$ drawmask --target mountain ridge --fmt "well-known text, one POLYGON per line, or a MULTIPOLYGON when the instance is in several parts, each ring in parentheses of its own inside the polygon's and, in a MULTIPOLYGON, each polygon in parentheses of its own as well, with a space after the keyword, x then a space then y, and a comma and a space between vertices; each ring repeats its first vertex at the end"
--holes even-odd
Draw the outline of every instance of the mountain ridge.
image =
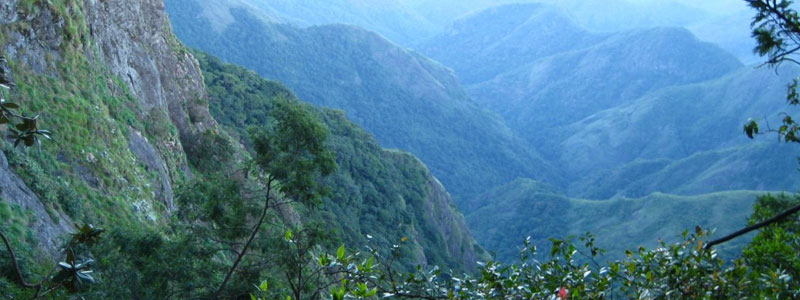
POLYGON ((206 26, 203 21, 191 18, 193 8, 185 2, 179 3, 167 1, 168 9, 173 17, 177 34, 189 45, 219 56, 224 60, 250 67, 264 77, 282 81, 302 98, 315 104, 347 111, 348 117, 371 132, 384 147, 403 149, 421 158, 458 201, 493 185, 521 176, 560 181, 557 169, 548 165, 533 151, 520 147, 516 137, 498 117, 476 106, 460 86, 450 70, 412 51, 398 47, 382 37, 366 30, 346 25, 313 26, 306 28, 277 24, 266 24, 241 11, 236 11, 240 25, 219 36, 199 35, 191 31, 206 26), (270 49, 265 52, 257 51, 235 51, 240 45, 247 49, 270 49))

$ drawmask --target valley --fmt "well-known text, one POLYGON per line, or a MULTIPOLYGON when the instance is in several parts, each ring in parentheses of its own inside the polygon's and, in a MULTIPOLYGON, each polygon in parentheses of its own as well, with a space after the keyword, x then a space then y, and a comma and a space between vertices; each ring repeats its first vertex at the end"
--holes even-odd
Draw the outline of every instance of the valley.
MULTIPOLYGON (((580 17, 584 12, 577 3, 528 3, 501 5, 469 13, 449 25, 439 24, 442 32, 411 44, 411 49, 394 44, 389 33, 372 23, 362 25, 385 34, 385 38, 352 26, 274 23, 258 17, 269 5, 242 4, 229 9, 235 20, 213 35, 192 33, 212 25, 214 19, 190 17, 206 9, 197 1, 166 2, 178 36, 189 45, 254 70, 264 77, 282 81, 302 98, 321 106, 343 109, 355 123, 365 127, 385 147, 402 149, 420 157, 452 195, 480 243, 508 258, 525 235, 535 236, 537 244, 547 244, 550 237, 606 229, 590 222, 554 235, 547 226, 523 225, 525 231, 500 235, 513 237, 500 243, 488 235, 495 227, 475 227, 498 217, 504 209, 522 213, 509 224, 526 223, 517 220, 561 214, 552 207, 503 207, 508 194, 525 194, 520 191, 497 192, 496 188, 515 189, 515 182, 534 180, 551 188, 552 194, 576 203, 629 199, 633 203, 645 203, 648 196, 662 193, 675 196, 700 207, 715 205, 698 199, 720 192, 735 191, 795 191, 798 177, 791 147, 768 140, 751 141, 741 133, 741 126, 750 117, 765 115, 779 123, 778 113, 786 109, 778 101, 795 67, 789 66, 777 73, 745 64, 720 46, 699 40, 689 29, 662 26, 682 25, 695 31, 700 9, 690 6, 664 6, 697 14, 670 13, 666 16, 685 14, 688 19, 638 26, 593 25, 580 17), (240 49, 271 49, 253 53, 240 49)), ((662 217, 685 229, 703 222, 714 229, 742 226, 749 213, 745 208, 709 220, 673 219, 666 209, 662 217)), ((621 249, 654 244, 658 238, 678 238, 680 229, 668 236, 612 238, 599 235, 600 241, 618 241, 621 249)), ((745 192, 738 202, 744 207, 749 206, 755 194, 745 192)), ((646 6, 617 6, 625 13, 641 10, 646 6)), ((273 11, 302 11, 279 5, 273 11)), ((413 6, 392 11, 412 14, 413 6)), ((473 7, 486 7, 477 0, 473 7)), ((577 211, 592 210, 578 205, 577 211)))
POLYGON ((790 46, 800 47, 800 19, 792 2, 745 1, 554 0, 330 0, 142 0, 120 1, 68 0, 6 0, 0 3, 0 128, 6 136, 0 145, 0 299, 513 299, 790 298, 798 294, 798 223, 790 215, 773 223, 772 216, 797 209, 800 176, 796 147, 800 128, 791 115, 800 101, 795 78, 800 70, 790 46), (759 229, 718 245, 714 240, 751 224, 759 229))

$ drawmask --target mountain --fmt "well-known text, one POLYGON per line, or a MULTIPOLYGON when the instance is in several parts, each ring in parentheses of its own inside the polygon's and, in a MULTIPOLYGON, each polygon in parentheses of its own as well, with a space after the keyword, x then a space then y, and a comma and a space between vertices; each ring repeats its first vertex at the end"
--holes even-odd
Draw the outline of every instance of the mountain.
MULTIPOLYGON (((476 237, 486 249, 502 260, 515 260, 520 253, 511 245, 519 245, 525 237, 530 236, 532 241, 539 249, 549 249, 550 238, 579 237, 590 231, 597 239, 597 246, 609 251, 608 260, 619 259, 626 249, 634 249, 640 246, 651 248, 656 246, 659 239, 669 242, 677 241, 684 230, 693 230, 696 225, 710 229, 716 228, 719 236, 732 229, 744 226, 750 213, 752 202, 763 192, 745 191, 730 191, 691 196, 679 196, 657 193, 639 198, 618 198, 602 201, 570 198, 549 189, 534 181, 520 179, 487 192, 481 197, 495 199, 492 203, 467 214, 467 220, 476 237)), ((749 241, 745 238, 728 245, 722 253, 733 254, 749 241)))
MULTIPOLYGON (((316 113, 325 122, 331 133, 329 142, 331 149, 335 151, 339 170, 325 181, 332 190, 332 196, 325 199, 321 215, 316 217, 326 221, 331 232, 338 233, 347 245, 368 245, 375 242, 386 249, 406 237, 410 241, 404 260, 420 264, 448 266, 454 269, 471 270, 479 260, 486 259, 485 253, 470 234, 462 215, 454 209, 449 194, 439 182, 416 157, 406 152, 382 149, 373 137, 347 119, 342 111, 318 108, 316 113)), ((265 80, 252 72, 237 66, 226 64, 214 57, 201 53, 196 53, 209 90, 211 114, 235 136, 241 136, 243 144, 249 144, 246 129, 252 126, 264 125, 265 115, 274 105, 274 97, 284 97, 295 98, 294 93, 278 82, 265 80)))
MULTIPOLYGON (((757 163, 757 157, 782 150, 750 145, 739 129, 745 119, 767 112, 771 114, 781 111, 783 106, 773 100, 782 97, 783 85, 790 80, 787 76, 779 77, 767 70, 744 67, 734 57, 715 46, 698 40, 687 30, 678 28, 656 28, 598 35, 581 29, 558 11, 541 5, 529 4, 494 8, 457 21, 450 32, 430 41, 424 52, 454 66, 457 76, 475 81, 465 87, 476 102, 502 116, 512 128, 554 165, 560 166, 573 181, 567 190, 570 195, 602 199, 618 194, 641 197, 656 191, 687 194, 736 189, 782 190, 795 188, 790 175, 784 180, 740 179, 735 178, 775 178, 766 165, 790 166, 785 159, 773 158, 757 163), (651 176, 666 178, 692 157, 696 155, 692 167, 705 177, 682 176, 668 184, 651 176), (515 61, 489 60, 480 57, 502 57, 502 53, 514 53, 515 61), (637 180, 650 180, 649 184, 627 187, 637 180), (713 176, 715 184, 698 184, 713 176), (698 165, 696 157, 704 157, 710 160, 698 165), (726 180, 710 174, 727 174, 726 180), (557 22, 545 26, 543 22, 557 22)), ((788 167, 777 173, 792 175, 788 167)), ((791 74, 788 68, 778 73, 791 74)))
POLYGON ((684 3, 687 1, 651 1, 629 0, 586 1, 576 0, 561 0, 555 1, 551 0, 542 2, 560 7, 583 27, 595 32, 615 32, 624 30, 639 29, 668 26, 673 27, 683 27, 701 20, 707 19, 716 12, 707 10, 703 7, 697 7, 692 3, 684 3))
POLYGON ((303 26, 334 24, 350 24, 369 29, 380 33, 390 40, 404 45, 408 45, 421 39, 429 37, 435 34, 438 28, 433 20, 422 15, 403 1, 391 0, 364 1, 356 0, 341 0, 319 1, 308 0, 302 1, 272 0, 242 0, 260 10, 273 11, 281 15, 292 24, 303 26))
MULTIPOLYGON (((259 194, 264 184, 243 173, 250 154, 244 138, 242 125, 270 125, 269 112, 277 98, 295 94, 277 83, 265 81, 254 74, 200 54, 201 64, 174 36, 162 0, 106 1, 8 1, 0 5, 0 55, 8 59, 8 74, 15 85, 1 96, 20 106, 19 114, 36 116, 39 128, 53 130, 53 138, 31 148, 17 147, 4 140, 0 157, 0 230, 6 235, 26 278, 48 278, 58 262, 75 256, 63 255, 65 239, 69 239, 77 224, 91 224, 103 229, 98 242, 78 249, 96 260, 94 288, 81 291, 81 298, 187 298, 212 292, 242 248, 240 241, 227 244, 189 230, 217 230, 203 221, 185 218, 194 208, 186 203, 222 195, 224 202, 210 208, 217 215, 242 210, 233 220, 244 227, 226 228, 225 234, 251 228, 256 210, 250 202, 237 206, 245 188, 259 194), (248 122, 232 123, 233 116, 249 116, 248 122), (220 109, 219 101, 232 101, 236 104, 220 109)), ((314 120, 328 126, 331 146, 341 167, 329 180, 333 194, 317 207, 302 204, 282 205, 268 213, 270 225, 255 240, 259 247, 279 249, 288 227, 326 223, 326 237, 335 242, 346 242, 354 250, 371 243, 388 249, 394 243, 402 244, 403 257, 397 261, 405 269, 417 264, 438 264, 448 268, 466 270, 486 256, 466 229, 463 217, 455 209, 447 191, 417 158, 406 152, 382 149, 374 138, 345 118, 343 112, 296 104, 313 113, 314 120)), ((0 254, 0 294, 15 298, 32 298, 32 291, 19 286, 5 244, 0 254)), ((246 294, 254 283, 281 273, 250 265, 238 269, 230 286, 230 293, 246 294)), ((244 256, 247 264, 269 259, 268 266, 279 265, 272 252, 244 256)), ((316 245, 313 251, 326 252, 341 246, 337 243, 316 245)), ((48 297, 68 297, 58 288, 48 297)))
POLYGON ((664 27, 600 33, 585 29, 559 9, 540 4, 516 4, 492 8, 466 16, 453 24, 449 30, 424 44, 422 52, 452 67, 470 95, 478 104, 499 114, 516 133, 553 165, 560 167, 569 182, 565 188, 529 179, 521 178, 465 201, 461 207, 477 240, 490 251, 497 251, 500 257, 511 258, 521 236, 532 235, 539 244, 548 244, 547 238, 603 231, 606 247, 624 249, 659 238, 638 234, 654 232, 653 228, 634 222, 623 212, 603 207, 631 207, 644 211, 674 232, 699 224, 729 228, 741 227, 756 193, 744 190, 793 191, 798 188, 795 156, 791 146, 763 140, 751 141, 742 134, 741 127, 749 117, 766 115, 771 124, 779 124, 780 112, 788 109, 777 99, 785 99, 785 86, 796 68, 787 67, 774 71, 744 66, 732 55, 715 45, 701 41, 685 28, 664 27), (713 218, 691 214, 676 218, 674 214, 685 204, 700 212, 735 206, 744 210, 731 221, 722 213, 713 218), (622 236, 615 232, 634 232, 644 228, 648 229, 622 236), (726 198, 725 204, 710 200, 726 198))
POLYGON ((420 47, 421 52, 453 69, 462 83, 468 86, 489 80, 511 69, 528 64, 540 58, 585 47, 596 43, 602 39, 602 35, 591 34, 574 24, 572 20, 561 13, 559 9, 541 4, 512 4, 490 8, 467 16, 454 22, 446 31, 420 47))
MULTIPOLYGON (((751 116, 766 115, 771 122, 779 124, 780 112, 786 110, 786 105, 774 100, 784 98, 785 84, 797 69, 787 66, 779 71, 780 77, 770 70, 762 69, 744 68, 715 80, 666 88, 612 109, 602 111, 573 124, 566 130, 568 136, 559 147, 562 151, 558 161, 573 173, 589 173, 593 170, 621 170, 645 161, 665 159, 670 162, 646 173, 635 172, 634 179, 650 187, 634 193, 624 192, 629 196, 640 196, 657 191, 688 194, 737 189, 796 190, 797 174, 791 146, 777 144, 771 139, 754 142, 744 137, 739 127, 751 116), (678 176, 677 169, 684 173, 678 176), (668 178, 672 183, 663 182, 668 178)), ((599 186, 580 181, 572 186, 586 190, 599 186)), ((602 172, 594 178, 608 182, 608 173, 602 172)), ((603 197, 590 194, 576 194, 586 197, 603 197)), ((624 190, 623 185, 618 185, 617 189, 624 190)))
POLYGON ((490 9, 458 21, 448 33, 435 38, 423 48, 423 52, 453 68, 477 103, 499 113, 503 117, 528 140, 537 143, 544 139, 535 137, 540 128, 560 127, 583 118, 597 111, 615 106, 662 87, 716 78, 742 66, 737 60, 717 47, 697 40, 686 30, 674 28, 661 28, 623 32, 610 35, 600 35, 589 33, 574 24, 557 10, 541 5, 512 5, 490 9))
POLYGON ((697 40, 687 31, 682 29, 661 28, 628 32, 616 34, 591 47, 556 54, 533 61, 519 67, 511 68, 487 81, 468 86, 468 90, 477 102, 499 113, 530 142, 538 143, 551 137, 537 137, 539 128, 558 128, 587 117, 593 113, 631 101, 649 92, 668 86, 691 83, 717 78, 742 66, 737 60, 717 47, 697 40))
POLYGON ((695 22, 687 26, 697 37, 703 40, 715 43, 739 58, 744 64, 757 64, 763 60, 754 53, 756 42, 752 39, 750 25, 753 15, 752 11, 748 9, 738 9, 716 16, 709 17, 701 21, 695 22))
POLYGON ((728 1, 693 1, 681 0, 659 1, 603 0, 523 0, 441 0, 437 1, 417 0, 392 0, 370 1, 341 0, 321 1, 250 0, 233 0, 207 3, 201 15, 211 19, 217 31, 232 20, 227 8, 237 7, 244 8, 270 22, 288 23, 303 27, 332 24, 351 24, 379 33, 393 42, 416 49, 434 36, 443 33, 457 19, 482 10, 514 3, 543 4, 559 10, 579 25, 593 32, 610 32, 657 27, 685 27, 705 41, 714 43, 733 53, 740 59, 749 63, 757 61, 752 52, 753 44, 748 26, 751 15, 746 3, 732 3, 728 1))
POLYGON ((471 101, 449 69, 414 52, 400 48, 376 34, 353 26, 336 25, 301 28, 288 25, 264 23, 243 9, 231 9, 237 21, 220 34, 208 33, 209 22, 195 16, 203 9, 202 2, 184 1, 168 1, 167 6, 178 36, 189 45, 219 56, 224 60, 251 68, 264 77, 281 81, 294 91, 301 98, 318 105, 345 110, 349 118, 372 133, 383 146, 408 151, 421 159, 458 200, 521 176, 560 183, 559 172, 541 160, 536 152, 523 147, 521 142, 497 116, 480 108, 471 101))

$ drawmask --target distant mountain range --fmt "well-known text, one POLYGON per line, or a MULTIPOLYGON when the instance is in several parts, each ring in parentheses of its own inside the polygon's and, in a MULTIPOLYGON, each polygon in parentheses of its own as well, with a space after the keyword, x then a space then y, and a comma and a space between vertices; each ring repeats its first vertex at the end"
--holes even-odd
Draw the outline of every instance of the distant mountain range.
POLYGON ((217 35, 207 31, 211 23, 206 18, 194 18, 203 8, 202 1, 167 1, 176 34, 188 45, 218 55, 225 60, 251 68, 264 77, 281 81, 294 91, 300 98, 318 105, 345 110, 350 119, 367 129, 386 147, 406 150, 418 156, 457 198, 476 195, 492 187, 520 177, 561 181, 555 168, 544 162, 536 152, 528 149, 512 132, 497 115, 480 108, 471 101, 449 69, 412 51, 401 48, 376 34, 353 26, 335 25, 301 28, 290 25, 266 23, 243 9, 231 9, 237 20, 217 35))
MULTIPOLYGON (((699 40, 688 29, 676 27, 639 28, 618 31, 586 29, 586 21, 576 22, 581 10, 566 14, 564 7, 584 2, 564 2, 558 7, 541 4, 510 4, 470 13, 425 41, 410 42, 419 52, 398 46, 386 39, 395 33, 380 32, 385 36, 351 25, 301 26, 327 22, 312 16, 338 1, 300 8, 287 3, 256 5, 245 1, 227 6, 222 18, 202 13, 214 5, 204 1, 166 1, 176 34, 186 43, 286 84, 302 99, 323 106, 345 110, 348 118, 365 127, 385 147, 404 149, 419 157, 453 196, 479 242, 506 260, 526 234, 545 244, 550 237, 596 231, 611 248, 626 248, 676 236, 681 230, 699 224, 727 229, 743 225, 756 191, 794 190, 799 187, 793 148, 768 139, 752 142, 740 132, 747 117, 772 116, 786 108, 780 101, 793 68, 779 74, 745 65, 722 47, 699 40), (286 21, 293 15, 315 19, 310 22, 286 21), (641 222, 630 218, 647 215, 641 222)), ((380 31, 379 18, 356 24, 380 31)), ((346 11, 357 15, 375 8, 359 1, 360 8, 346 11)), ((411 1, 402 8, 417 11, 426 4, 411 1)), ((668 6, 702 14, 698 6, 668 6)), ((626 14, 655 6, 632 5, 626 14)), ((474 0, 473 6, 490 5, 484 1, 474 0)), ((345 21, 332 12, 328 17, 345 21)), ((675 15, 665 9, 664 17, 675 15)))
POLYGON ((766 155, 765 151, 786 153, 790 150, 771 143, 770 147, 756 146, 741 134, 741 126, 748 117, 775 114, 785 107, 778 99, 784 98, 785 85, 798 70, 788 67, 777 75, 769 70, 743 66, 737 59, 717 46, 697 40, 688 30, 677 28, 660 28, 626 31, 610 34, 597 34, 581 29, 557 10, 539 4, 520 4, 494 8, 455 22, 451 30, 427 43, 422 52, 453 67, 474 100, 484 107, 500 114, 513 129, 551 162, 565 172, 571 183, 566 190, 570 195, 603 199, 619 194, 639 197, 656 191, 691 194, 733 189, 795 189, 795 175, 776 180, 768 180, 776 170, 766 165, 786 166, 778 174, 793 174, 792 156, 766 155), (688 170, 706 177, 678 176, 678 170, 688 170))

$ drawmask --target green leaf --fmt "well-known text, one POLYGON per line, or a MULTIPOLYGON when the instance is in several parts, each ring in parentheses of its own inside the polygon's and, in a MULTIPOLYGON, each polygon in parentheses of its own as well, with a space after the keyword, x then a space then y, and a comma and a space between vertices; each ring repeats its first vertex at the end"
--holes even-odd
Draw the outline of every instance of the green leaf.
POLYGON ((752 139, 754 138, 754 135, 759 133, 758 123, 757 122, 753 120, 749 120, 748 123, 746 123, 744 127, 744 131, 747 136, 752 139))
POLYGON ((371 270, 374 264, 374 257, 372 256, 370 256, 366 262, 366 268, 367 270, 371 270))
POLYGON ((260 291, 266 291, 268 288, 268 283, 266 280, 262 282, 258 287, 260 291))
POLYGON ((339 260, 343 260, 344 259, 345 251, 345 247, 346 246, 342 245, 337 249, 337 257, 339 260))
POLYGON ((96 282, 94 278, 90 275, 88 274, 92 271, 81 271, 83 272, 79 272, 76 274, 79 279, 79 280, 87 282, 94 284, 96 282))

